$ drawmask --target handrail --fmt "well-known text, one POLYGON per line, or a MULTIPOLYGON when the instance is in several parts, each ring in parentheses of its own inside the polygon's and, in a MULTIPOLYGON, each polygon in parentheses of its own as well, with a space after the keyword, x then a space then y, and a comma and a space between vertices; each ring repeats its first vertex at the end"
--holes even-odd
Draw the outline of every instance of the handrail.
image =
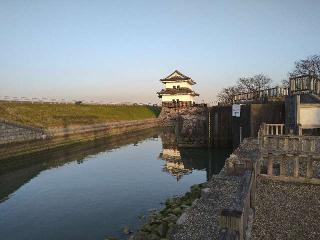
POLYGON ((320 80, 318 76, 310 74, 305 75, 293 76, 289 78, 289 88, 283 87, 279 87, 279 86, 262 90, 242 93, 237 94, 233 96, 233 102, 249 101, 254 100, 262 100, 265 98, 273 98, 287 96, 292 94, 303 93, 312 93, 320 96, 320 80))
POLYGON ((305 74, 307 75, 303 75, 290 77, 289 82, 290 80, 290 92, 293 93, 301 92, 308 93, 313 93, 319 95, 320 95, 320 80, 316 75, 310 74, 305 74))
POLYGON ((262 124, 262 129, 260 130, 262 130, 264 135, 284 135, 285 133, 285 124, 264 124, 266 123, 262 124))
POLYGON ((267 168, 266 166, 267 171, 265 174, 269 177, 275 178, 288 181, 305 181, 305 179, 313 179, 313 181, 319 181, 319 177, 315 172, 320 170, 318 164, 314 164, 314 162, 320 162, 320 136, 288 135, 282 135, 270 134, 268 127, 280 126, 282 124, 261 124, 259 132, 259 144, 262 158, 259 162, 259 167, 257 167, 259 174, 261 169, 260 165, 266 162, 267 168), (279 167, 279 175, 275 175, 274 169, 279 167), (300 163, 306 163, 303 165, 300 163))
POLYGON ((271 98, 278 97, 287 96, 289 92, 289 88, 284 88, 277 86, 277 87, 266 89, 265 89, 258 91, 249 92, 245 93, 241 93, 234 95, 233 100, 235 102, 245 100, 245 101, 249 100, 253 100, 267 98, 271 98))

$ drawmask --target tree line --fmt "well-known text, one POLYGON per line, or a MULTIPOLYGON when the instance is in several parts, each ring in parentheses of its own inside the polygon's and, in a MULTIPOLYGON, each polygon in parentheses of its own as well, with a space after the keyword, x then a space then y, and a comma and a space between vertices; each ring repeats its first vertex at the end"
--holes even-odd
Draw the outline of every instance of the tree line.
MULTIPOLYGON (((245 77, 239 78, 236 84, 222 89, 218 94, 218 98, 219 102, 224 103, 232 103, 234 95, 238 94, 243 93, 253 92, 267 89, 272 87, 273 81, 271 78, 263 74, 258 74, 251 77, 245 77)), ((294 63, 294 67, 292 71, 288 73, 289 77, 297 75, 314 74, 320 77, 320 55, 312 55, 304 59, 299 60, 294 63)), ((285 78, 282 82, 282 87, 289 87, 289 81, 285 78)))

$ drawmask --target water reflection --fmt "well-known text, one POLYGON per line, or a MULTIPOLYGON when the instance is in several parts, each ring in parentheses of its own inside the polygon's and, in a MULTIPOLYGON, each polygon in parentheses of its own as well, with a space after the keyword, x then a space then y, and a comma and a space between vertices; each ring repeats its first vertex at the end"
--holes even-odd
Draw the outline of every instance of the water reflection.
POLYGON ((107 152, 128 145, 132 144, 136 146, 142 141, 146 139, 157 139, 158 137, 159 129, 151 129, 143 131, 135 133, 112 137, 112 138, 101 139, 89 142, 77 144, 76 146, 68 147, 49 152, 34 155, 12 158, 0 161, 0 202, 8 199, 9 195, 38 175, 41 171, 59 167, 71 162, 75 161, 80 164, 89 159, 88 156, 97 154, 101 152, 107 152))
POLYGON ((170 197, 185 193, 191 185, 203 182, 213 174, 219 172, 229 151, 225 150, 194 149, 178 147, 175 134, 169 129, 151 129, 141 132, 104 139, 44 153, 0 161, 0 214, 0 225, 1 239, 11 240, 20 239, 36 240, 49 239, 105 239, 109 236, 114 236, 120 239, 126 239, 121 229, 128 224, 134 232, 142 223, 137 216, 146 216, 151 209, 164 207, 160 204, 170 197))
POLYGON ((147 138, 152 139, 156 139, 160 136, 162 144, 162 150, 157 158, 165 161, 162 170, 173 176, 179 181, 184 176, 190 174, 194 170, 205 170, 207 174, 207 181, 213 174, 217 174, 224 165, 224 161, 230 152, 227 148, 222 150, 216 149, 201 149, 179 148, 177 142, 177 137, 172 129, 152 129, 137 133, 113 137, 114 138, 102 139, 57 150, 52 152, 41 154, 8 159, 0 162, 0 202, 7 199, 10 194, 39 174, 41 171, 62 166, 70 162, 75 161, 80 165, 83 161, 88 160, 88 156, 98 154, 96 153, 110 151, 117 148, 131 144, 137 147, 139 143, 147 138))
POLYGON ((160 135, 162 143, 162 151, 159 155, 159 159, 165 160, 163 171, 168 173, 175 177, 178 181, 184 176, 190 174, 194 170, 205 170, 207 173, 207 181, 214 174, 218 174, 224 164, 225 160, 231 151, 231 149, 219 149, 197 148, 198 149, 178 147, 178 140, 179 138, 173 130, 168 129, 162 131, 160 135))

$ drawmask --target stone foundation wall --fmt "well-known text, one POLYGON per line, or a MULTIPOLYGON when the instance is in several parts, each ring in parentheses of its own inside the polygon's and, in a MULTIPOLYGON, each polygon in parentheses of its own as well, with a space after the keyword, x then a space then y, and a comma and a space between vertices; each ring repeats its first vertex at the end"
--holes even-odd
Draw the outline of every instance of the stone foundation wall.
POLYGON ((20 124, 16 123, 9 122, 4 120, 0 120, 0 145, 5 144, 16 142, 19 142, 32 140, 43 139, 47 137, 46 133, 41 129, 35 128, 20 124))
POLYGON ((199 146, 203 146, 208 144, 208 108, 204 106, 192 106, 194 107, 180 108, 169 108, 163 107, 159 117, 162 125, 175 127, 178 141, 178 145, 185 146, 193 146, 191 147, 199 146))

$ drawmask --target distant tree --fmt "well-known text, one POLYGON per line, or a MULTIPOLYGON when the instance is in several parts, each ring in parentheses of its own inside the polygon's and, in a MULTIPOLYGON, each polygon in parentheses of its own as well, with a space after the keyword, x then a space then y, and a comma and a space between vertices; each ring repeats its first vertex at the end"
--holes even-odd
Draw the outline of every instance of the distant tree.
POLYGON ((236 95, 240 93, 241 92, 238 88, 237 86, 230 86, 232 87, 227 87, 222 89, 218 94, 218 101, 221 103, 226 103, 224 104, 231 103, 232 103, 234 95, 236 95))
POLYGON ((272 81, 270 78, 262 74, 258 74, 252 77, 244 77, 239 79, 237 83, 237 85, 225 88, 222 89, 218 94, 218 98, 219 102, 224 103, 231 103, 233 100, 234 95, 240 94, 241 93, 252 92, 262 90, 269 88, 270 88, 272 81))
POLYGON ((287 79, 282 79, 281 82, 281 87, 286 88, 290 87, 289 86, 289 80, 287 79))
POLYGON ((309 56, 305 59, 300 60, 295 62, 295 67, 293 71, 289 73, 290 76, 306 74, 315 74, 318 76, 320 76, 320 55, 313 55, 309 56))
POLYGON ((251 92, 263 90, 271 87, 272 80, 268 77, 262 74, 259 74, 252 77, 248 77, 240 78, 238 81, 238 89, 242 90, 242 92, 251 92))

